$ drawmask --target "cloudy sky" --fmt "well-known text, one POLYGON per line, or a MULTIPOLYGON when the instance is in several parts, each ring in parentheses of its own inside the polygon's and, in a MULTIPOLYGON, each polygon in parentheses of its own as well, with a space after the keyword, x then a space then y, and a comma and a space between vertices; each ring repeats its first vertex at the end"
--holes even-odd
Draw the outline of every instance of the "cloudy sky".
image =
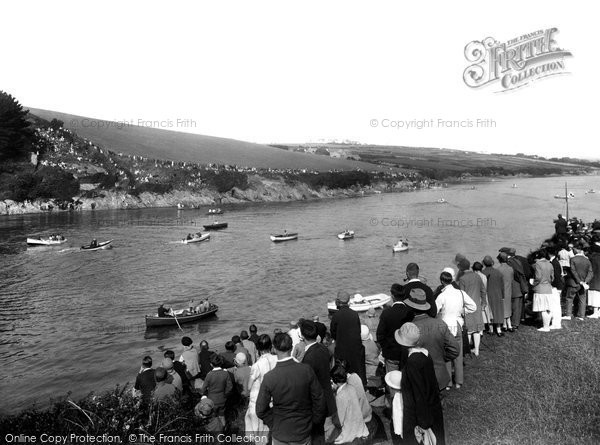
POLYGON ((573 4, 548 0, 487 2, 459 2, 299 1, 158 2, 150 1, 55 1, 3 2, 0 6, 3 68, 0 72, 0 87, 28 106, 105 119, 142 123, 158 121, 157 127, 264 143, 316 141, 322 139, 348 139, 366 143, 440 147, 507 153, 522 152, 547 156, 599 157, 597 140, 600 58, 595 30, 599 9, 593 2, 573 4), (469 88, 462 79, 466 66, 465 45, 491 36, 502 43, 547 28, 557 28, 554 44, 574 54, 564 60, 566 74, 551 76, 514 91, 499 93, 499 82, 483 88, 469 88), (419 122, 428 122, 427 128, 416 128, 419 122))

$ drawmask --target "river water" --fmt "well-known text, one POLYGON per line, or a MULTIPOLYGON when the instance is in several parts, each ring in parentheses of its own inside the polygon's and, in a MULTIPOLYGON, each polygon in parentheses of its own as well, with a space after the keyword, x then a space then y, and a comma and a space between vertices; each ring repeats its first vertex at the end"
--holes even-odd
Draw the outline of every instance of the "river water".
POLYGON ((117 383, 133 382, 144 354, 160 360, 165 349, 181 350, 181 335, 191 336, 196 344, 206 338, 213 349, 222 350, 225 342, 254 322, 262 333, 272 333, 275 327, 286 328, 290 320, 318 315, 327 322, 326 304, 341 289, 364 294, 388 293, 392 283, 401 281, 406 263, 417 262, 430 285, 437 286, 440 269, 449 265, 457 252, 465 253, 472 261, 488 254, 495 256, 501 246, 514 246, 519 253, 527 253, 553 232, 552 219, 565 210, 565 202, 552 197, 563 192, 565 179, 576 198, 570 202, 570 214, 588 221, 600 216, 600 194, 584 194, 588 188, 600 189, 600 177, 591 176, 563 178, 526 178, 478 183, 454 186, 444 189, 376 195, 353 199, 289 203, 252 204, 228 207, 218 219, 229 223, 228 229, 213 233, 209 242, 185 245, 177 241, 210 221, 205 209, 154 209, 42 214, 0 217, 0 338, 2 413, 10 413, 35 403, 44 407, 51 397, 61 397, 71 390, 74 398, 113 387, 117 383), (207 297, 219 306, 218 317, 183 326, 184 334, 177 327, 146 330, 143 315, 155 312, 160 301, 178 308, 207 297), (25 237, 53 233, 62 233, 69 241, 57 247, 26 247, 25 237), (78 248, 94 237, 100 241, 113 239, 113 250, 82 253, 78 248), (300 233, 298 241, 276 244, 269 241, 269 234, 284 231, 300 233), (408 237, 411 247, 408 252, 392 254, 392 246, 400 236, 408 237), (335 235, 346 228, 356 231, 355 239, 340 242, 335 235), (448 203, 436 203, 442 196, 448 203))

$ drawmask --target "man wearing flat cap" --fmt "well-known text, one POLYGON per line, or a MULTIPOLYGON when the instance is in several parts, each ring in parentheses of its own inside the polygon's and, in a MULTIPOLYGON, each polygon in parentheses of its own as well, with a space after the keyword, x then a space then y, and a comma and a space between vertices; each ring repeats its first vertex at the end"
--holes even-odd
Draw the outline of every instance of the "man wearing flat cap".
POLYGON ((331 335, 335 342, 335 358, 347 360, 349 367, 348 371, 358 373, 365 386, 367 383, 366 376, 365 353, 361 338, 361 324, 358 314, 349 307, 350 294, 342 289, 338 294, 336 301, 339 310, 333 315, 330 326, 331 335))

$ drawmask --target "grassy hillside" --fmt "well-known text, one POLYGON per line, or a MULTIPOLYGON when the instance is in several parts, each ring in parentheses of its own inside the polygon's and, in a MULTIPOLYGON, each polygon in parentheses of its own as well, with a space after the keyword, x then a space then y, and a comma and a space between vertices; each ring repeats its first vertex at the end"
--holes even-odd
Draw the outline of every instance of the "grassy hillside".
POLYGON ((408 170, 416 170, 429 177, 441 179, 451 176, 455 177, 467 174, 480 176, 522 174, 540 175, 566 173, 577 173, 589 168, 581 165, 508 155, 496 154, 487 154, 457 150, 422 147, 388 146, 339 144, 304 144, 302 145, 279 145, 280 148, 286 148, 293 151, 316 150, 320 153, 335 152, 343 151, 347 156, 352 156, 373 164, 408 170))
POLYGON ((158 159, 191 162, 203 164, 223 164, 254 167, 286 169, 286 168, 325 171, 332 169, 349 170, 359 168, 369 170, 380 170, 384 167, 366 163, 341 159, 335 159, 312 154, 296 153, 278 149, 274 147, 223 138, 129 125, 117 125, 117 123, 52 111, 29 108, 31 113, 49 121, 55 118, 64 122, 64 127, 80 135, 109 150, 126 154, 158 159))

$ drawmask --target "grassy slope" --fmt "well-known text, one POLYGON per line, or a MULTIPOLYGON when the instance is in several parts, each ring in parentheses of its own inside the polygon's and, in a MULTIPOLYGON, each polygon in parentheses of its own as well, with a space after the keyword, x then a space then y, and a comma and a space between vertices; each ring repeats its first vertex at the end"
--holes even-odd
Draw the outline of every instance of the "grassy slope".
MULTIPOLYGON (((466 172, 470 170, 488 167, 503 167, 509 170, 521 170, 529 168, 548 169, 554 169, 558 167, 568 169, 575 167, 571 164, 559 163, 525 158, 507 155, 491 154, 486 154, 456 150, 421 147, 389 146, 357 145, 315 144, 311 146, 320 146, 333 149, 345 149, 357 154, 364 160, 378 161, 401 165, 405 168, 415 168, 419 169, 426 168, 456 172, 466 172)), ((295 147, 293 144, 288 146, 295 147)))
POLYGON ((51 111, 29 108, 32 113, 49 121, 55 118, 62 120, 67 128, 103 147, 113 151, 131 155, 138 155, 150 158, 201 163, 232 164, 243 166, 269 168, 305 168, 323 171, 332 169, 352 170, 358 167, 367 170, 382 170, 383 168, 368 163, 329 158, 324 156, 290 152, 269 146, 222 138, 159 129, 140 127, 130 125, 119 128, 114 123, 109 126, 107 121, 100 120, 51 111), (106 123, 103 128, 82 125, 83 120, 106 123))
POLYGON ((514 334, 507 333, 505 338, 485 336, 479 359, 466 359, 465 386, 459 390, 452 390, 443 401, 445 422, 450 444, 484 444, 488 443, 519 444, 533 443, 538 444, 591 444, 600 442, 600 358, 600 320, 563 322, 563 330, 541 333, 529 326, 523 326, 514 334))

